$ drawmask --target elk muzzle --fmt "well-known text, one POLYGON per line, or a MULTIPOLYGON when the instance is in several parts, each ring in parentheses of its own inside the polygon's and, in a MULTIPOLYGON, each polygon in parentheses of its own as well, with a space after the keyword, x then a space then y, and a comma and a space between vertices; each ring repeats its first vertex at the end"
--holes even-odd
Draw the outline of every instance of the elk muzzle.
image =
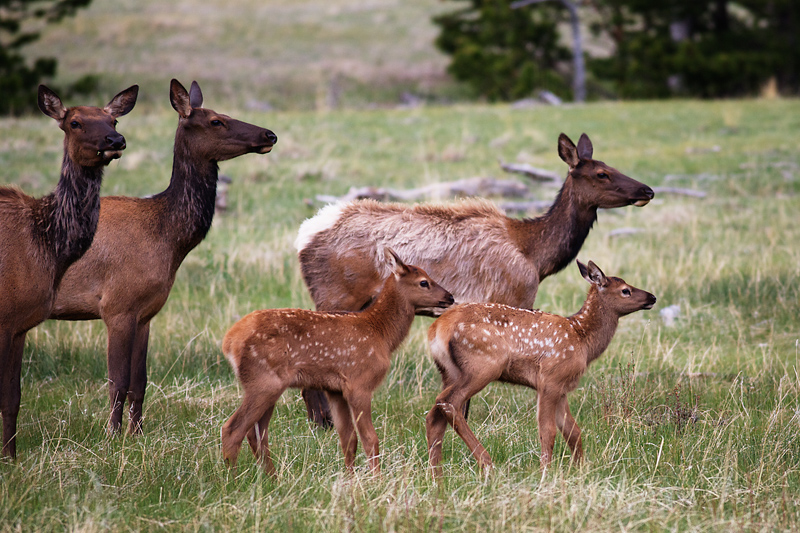
POLYGON ((638 192, 637 197, 631 203, 636 206, 641 207, 647 205, 654 197, 654 191, 648 186, 644 185, 638 192))

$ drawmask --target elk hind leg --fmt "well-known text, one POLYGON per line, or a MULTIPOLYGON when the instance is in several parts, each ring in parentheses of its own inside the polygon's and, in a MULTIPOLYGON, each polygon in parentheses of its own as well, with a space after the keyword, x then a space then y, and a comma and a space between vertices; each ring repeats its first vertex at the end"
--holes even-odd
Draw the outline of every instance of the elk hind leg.
POLYGON ((247 434, 248 443, 256 458, 262 465, 265 471, 271 475, 275 475, 276 471, 272 461, 268 445, 268 428, 274 409, 274 404, 269 406, 256 424, 251 428, 247 434))
MULTIPOLYGON (((242 404, 234 413, 223 426, 221 431, 222 451, 223 458, 229 466, 235 466, 242 442, 253 429, 256 423, 263 419, 267 411, 272 409, 285 388, 280 386, 270 387, 263 386, 258 388, 253 387, 249 390, 245 389, 245 394, 242 404)), ((266 446, 266 440, 261 445, 266 446)))

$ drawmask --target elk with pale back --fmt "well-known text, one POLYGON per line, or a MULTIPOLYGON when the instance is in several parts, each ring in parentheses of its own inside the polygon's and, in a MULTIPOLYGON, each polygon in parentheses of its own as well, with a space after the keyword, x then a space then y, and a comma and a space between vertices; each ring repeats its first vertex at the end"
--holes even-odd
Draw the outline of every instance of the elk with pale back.
POLYGON ((268 427, 275 404, 285 389, 311 387, 325 391, 332 406, 333 421, 338 433, 347 469, 353 470, 357 448, 356 429, 368 458, 369 467, 374 473, 380 470, 378 440, 372 421, 371 402, 373 393, 389 371, 391 354, 407 336, 417 310, 426 307, 445 308, 453 303, 453 296, 437 284, 421 269, 403 263, 391 249, 385 248, 386 260, 391 270, 374 304, 364 311, 331 313, 298 309, 279 309, 255 311, 241 319, 224 336, 222 348, 225 356, 231 364, 244 390, 243 403, 222 427, 222 455, 229 465, 235 465, 245 435, 253 452, 268 473, 276 473, 268 446, 268 427))
MULTIPOLYGON (((652 189, 598 160, 593 159, 593 146, 587 134, 581 134, 577 147, 563 132, 558 138, 558 154, 569 168, 565 181, 549 211, 541 217, 523 220, 508 217, 488 201, 470 200, 451 205, 419 205, 387 204, 366 200, 327 206, 301 226, 296 242, 303 276, 318 310, 357 310, 368 306, 377 293, 386 271, 378 251, 384 246, 390 246, 410 262, 423 268, 450 290, 458 302, 495 302, 528 309, 533 307, 540 281, 560 271, 576 257, 597 217, 597 208, 614 208, 631 205, 644 206, 655 196, 652 189)), ((305 390, 310 416, 324 423, 324 397, 305 390)), ((421 310, 422 314, 437 315, 435 310, 421 310)))
POLYGON ((3 421, 3 455, 16 457, 16 428, 21 398, 21 370, 25 337, 28 331, 48 317, 61 281, 67 268, 84 254, 91 244, 98 223, 99 195, 104 167, 119 157, 126 146, 125 138, 115 130, 117 118, 131 112, 138 94, 138 86, 133 86, 117 94, 104 108, 81 106, 67 108, 53 91, 42 85, 38 93, 39 108, 46 115, 54 119, 64 132, 64 149, 60 179, 53 193, 38 199, 33 198, 14 188, 0 187, 0 409, 3 421))
POLYGON ((94 242, 88 252, 66 272, 50 319, 83 320, 103 319, 109 336, 107 353, 111 410, 109 425, 113 431, 121 428, 124 402, 129 401, 129 432, 140 433, 144 397, 147 382, 146 365, 150 323, 166 302, 174 282, 177 271, 187 254, 203 240, 210 228, 214 212, 219 162, 250 153, 264 154, 270 151, 278 139, 273 132, 202 107, 203 96, 198 84, 194 81, 189 92, 174 78, 170 87, 170 101, 179 117, 175 139, 171 181, 166 190, 152 197, 140 198, 116 196, 103 197, 100 202, 100 217, 94 242))
POLYGON ((537 416, 541 448, 540 463, 544 469, 552 459, 556 430, 560 431, 571 449, 573 461, 579 462, 583 455, 581 432, 569 409, 567 394, 575 389, 587 367, 605 351, 613 337, 620 317, 645 309, 651 309, 657 300, 653 294, 634 287, 617 277, 607 277, 591 260, 587 266, 578 261, 581 274, 591 285, 586 299, 579 313, 566 317, 499 304, 470 303, 456 306, 442 314, 429 328, 428 339, 433 359, 442 376, 443 387, 426 419, 426 430, 430 464, 437 476, 441 474, 442 439, 449 423, 464 441, 482 468, 487 469, 492 466, 491 457, 469 428, 462 410, 464 403, 490 383, 496 381, 527 386, 537 391, 537 416))

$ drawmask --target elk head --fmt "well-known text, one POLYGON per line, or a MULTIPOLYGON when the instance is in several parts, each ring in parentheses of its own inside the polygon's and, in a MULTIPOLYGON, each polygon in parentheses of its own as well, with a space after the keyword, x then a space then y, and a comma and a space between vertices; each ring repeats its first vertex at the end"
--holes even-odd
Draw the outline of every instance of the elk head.
POLYGON ((596 287, 605 308, 614 311, 619 317, 624 316, 640 310, 647 310, 652 309, 656 302, 656 298, 653 294, 630 285, 620 278, 616 277, 606 277, 600 268, 590 260, 587 266, 577 260, 577 262, 581 275, 591 284, 596 287))
POLYGON ((41 111, 58 122, 59 126, 65 133, 65 157, 69 157, 76 164, 83 167, 96 167, 108 165, 111 160, 119 158, 126 147, 125 137, 115 130, 117 118, 130 112, 134 107, 138 94, 138 85, 134 85, 118 94, 103 108, 84 106, 66 108, 57 94, 45 86, 40 84, 38 92, 38 104, 41 111))
POLYGON ((189 93, 176 79, 172 79, 170 89, 170 99, 172 106, 179 114, 179 129, 191 135, 193 152, 207 160, 219 162, 250 153, 264 154, 270 152, 278 137, 271 131, 230 117, 212 110, 202 108, 203 96, 197 81, 193 81, 189 93))
POLYGON ((577 147, 573 143, 565 134, 561 132, 558 142, 558 152, 560 157, 569 167, 568 181, 571 178, 579 199, 591 206, 601 208, 615 208, 629 205, 644 206, 654 197, 654 192, 650 187, 625 175, 601 161, 592 159, 593 147, 589 138, 585 133, 581 135, 577 147))

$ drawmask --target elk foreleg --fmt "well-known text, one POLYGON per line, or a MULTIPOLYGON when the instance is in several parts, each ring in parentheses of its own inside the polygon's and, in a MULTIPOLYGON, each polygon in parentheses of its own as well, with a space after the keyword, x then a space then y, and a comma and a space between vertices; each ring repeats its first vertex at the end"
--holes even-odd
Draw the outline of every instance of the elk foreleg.
POLYGON ((147 356, 149 336, 149 329, 150 321, 137 325, 131 357, 130 372, 130 383, 127 396, 129 404, 129 434, 138 434, 142 433, 142 419, 143 405, 147 383, 147 356))
POLYGON ((0 383, 0 412, 2 412, 3 427, 2 456, 16 458, 16 444, 17 422, 21 399, 21 370, 26 332, 16 335, 4 334, 0 340, 0 383))
POLYGON ((350 406, 340 392, 327 391, 327 395, 331 408, 331 414, 333 419, 333 423, 338 433, 342 450, 344 455, 345 465, 348 470, 352 471, 354 467, 358 441, 356 432, 351 415, 350 406))
POLYGON ((555 417, 556 426, 564 437, 572 452, 572 458, 573 462, 580 462, 583 456, 581 432, 570 411, 566 395, 562 395, 556 408, 555 417))
POLYGON ((556 411, 560 400, 560 396, 546 393, 540 389, 537 400, 537 418, 539 429, 539 435, 541 448, 540 463, 543 469, 547 467, 552 459, 555 440, 555 436, 557 431, 556 416, 556 411))
POLYGON ((109 393, 111 408, 109 423, 109 430, 116 433, 120 430, 123 416, 124 404, 128 395, 131 378, 131 362, 136 334, 136 326, 135 317, 123 316, 106 319, 108 339, 108 349, 107 353, 108 365, 109 393))
POLYGON ((371 394, 363 394, 355 394, 346 399, 350 407, 351 414, 367 457, 369 467, 374 474, 380 473, 379 443, 377 435, 372 422, 371 409, 371 394))

